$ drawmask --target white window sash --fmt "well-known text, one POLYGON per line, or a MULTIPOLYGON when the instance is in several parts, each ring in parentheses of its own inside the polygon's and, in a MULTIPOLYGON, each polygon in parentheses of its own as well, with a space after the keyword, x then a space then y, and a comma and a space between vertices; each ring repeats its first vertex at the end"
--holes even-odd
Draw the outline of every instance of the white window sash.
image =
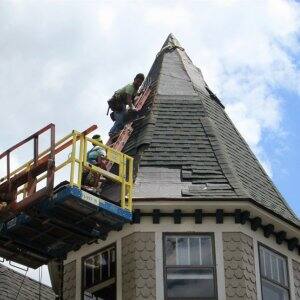
POLYGON ((181 274, 167 274, 167 279, 174 280, 180 280, 184 279, 193 280, 197 279, 208 280, 212 280, 214 278, 213 275, 214 274, 187 274, 189 275, 181 274))

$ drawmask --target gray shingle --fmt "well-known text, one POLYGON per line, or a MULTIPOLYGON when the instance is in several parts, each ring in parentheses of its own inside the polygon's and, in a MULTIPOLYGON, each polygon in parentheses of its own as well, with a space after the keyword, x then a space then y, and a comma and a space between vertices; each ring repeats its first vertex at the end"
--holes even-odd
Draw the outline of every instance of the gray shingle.
MULTIPOLYGON (((143 185, 147 180, 146 175, 151 167, 155 170, 168 168, 179 169, 181 178, 176 184, 182 184, 182 191, 178 198, 186 199, 190 196, 197 196, 202 199, 206 197, 209 199, 214 196, 219 196, 244 199, 248 198, 269 210, 298 226, 300 225, 298 218, 296 217, 261 166, 256 158, 227 115, 221 102, 210 90, 206 84, 200 71, 192 62, 174 37, 170 35, 156 59, 147 77, 147 84, 152 83, 152 92, 146 103, 148 115, 144 120, 134 124, 134 131, 124 148, 126 152, 135 156, 135 171, 147 168, 147 172, 136 172, 136 181, 139 188, 137 193, 142 199, 143 185), (143 178, 139 178, 139 174, 143 174, 143 178), (199 189, 193 187, 199 185, 199 189), (200 188, 205 185, 206 189, 200 188)), ((149 197, 149 186, 154 187, 148 184, 146 196, 149 197)))
POLYGON ((28 299, 29 300, 35 300, 39 299, 46 300, 55 300, 55 294, 51 288, 51 287, 47 286, 36 281, 28 277, 24 278, 24 275, 17 272, 7 267, 0 264, 0 300, 9 300, 11 299, 16 300, 18 294, 18 300, 28 299), (40 298, 38 297, 40 293, 40 298))

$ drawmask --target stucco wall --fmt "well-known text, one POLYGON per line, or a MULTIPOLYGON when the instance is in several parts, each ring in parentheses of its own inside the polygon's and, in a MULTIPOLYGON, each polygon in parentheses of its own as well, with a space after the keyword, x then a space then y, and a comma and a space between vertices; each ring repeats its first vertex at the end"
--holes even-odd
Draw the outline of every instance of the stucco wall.
POLYGON ((138 232, 122 238, 122 296, 123 294, 122 300, 136 300, 145 299, 152 300, 156 299, 155 268, 155 232, 138 232))
POLYGON ((64 264, 63 281, 63 300, 74 300, 76 295, 76 261, 73 261, 69 263, 65 265, 64 264))
POLYGON ((223 234, 223 254, 224 258, 225 280, 226 298, 227 300, 248 299, 257 299, 254 256, 253 241, 251 237, 239 232, 227 232, 223 234))

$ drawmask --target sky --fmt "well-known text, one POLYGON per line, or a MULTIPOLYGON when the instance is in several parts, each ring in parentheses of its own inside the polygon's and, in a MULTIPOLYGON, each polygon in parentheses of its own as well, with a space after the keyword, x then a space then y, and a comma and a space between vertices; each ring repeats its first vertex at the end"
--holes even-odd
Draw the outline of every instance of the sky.
MULTIPOLYGON (((51 122, 56 124, 57 137, 61 137, 75 129, 81 131, 95 123, 105 140, 112 123, 106 115, 107 101, 114 91, 131 81, 135 74, 141 72, 147 74, 167 35, 172 32, 184 48, 196 66, 200 68, 207 83, 225 106, 227 112, 293 210, 300 216, 300 192, 298 188, 300 163, 299 149, 300 145, 300 121, 300 2, 279 0, 261 1, 250 0, 164 1, 48 1, 38 0, 16 1, 1 0, 0 8, 0 152, 51 122)), ((13 157, 14 167, 22 162, 24 153, 13 157)), ((49 277, 44 266, 43 282, 50 284, 49 277)), ((38 270, 30 270, 29 276, 38 279, 38 270)), ((0 161, 0 177, 4 176, 4 165, 0 161)))

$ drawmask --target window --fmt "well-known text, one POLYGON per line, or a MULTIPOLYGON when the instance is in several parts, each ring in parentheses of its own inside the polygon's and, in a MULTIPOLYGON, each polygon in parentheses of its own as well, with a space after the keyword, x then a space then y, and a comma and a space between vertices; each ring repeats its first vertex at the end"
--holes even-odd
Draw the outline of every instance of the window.
POLYGON ((286 258, 272 251, 267 248, 260 245, 259 247, 260 265, 261 280, 262 290, 262 294, 263 300, 289 300, 289 284, 288 278, 287 263, 286 258))
POLYGON ((83 278, 84 300, 116 300, 116 255, 115 244, 97 253, 84 258, 83 261, 83 278))
POLYGON ((164 238, 165 266, 164 265, 165 279, 165 291, 166 299, 170 300, 173 299, 202 299, 217 299, 216 286, 215 265, 213 251, 213 242, 212 235, 196 235, 166 234, 164 238))

